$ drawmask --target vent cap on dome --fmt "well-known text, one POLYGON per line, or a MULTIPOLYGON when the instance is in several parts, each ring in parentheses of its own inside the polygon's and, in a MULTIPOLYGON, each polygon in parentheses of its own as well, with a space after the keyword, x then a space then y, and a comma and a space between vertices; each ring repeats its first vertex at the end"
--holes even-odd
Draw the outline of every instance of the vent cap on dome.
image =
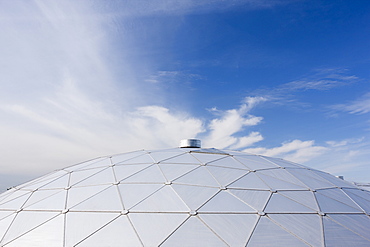
POLYGON ((182 140, 181 140, 180 144, 180 148, 201 148, 201 141, 198 139, 184 139, 182 140))

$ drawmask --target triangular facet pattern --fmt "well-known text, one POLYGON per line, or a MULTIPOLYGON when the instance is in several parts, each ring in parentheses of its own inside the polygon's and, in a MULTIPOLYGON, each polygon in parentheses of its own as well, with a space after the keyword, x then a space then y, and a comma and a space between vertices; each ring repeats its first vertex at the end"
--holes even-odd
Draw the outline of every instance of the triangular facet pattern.
POLYGON ((256 210, 259 211, 263 211, 268 200, 269 200, 271 193, 268 191, 249 190, 245 190, 229 189, 228 191, 256 210))
POLYGON ((134 174, 131 176, 120 181, 122 183, 162 183, 162 184, 166 182, 166 180, 163 174, 159 168, 158 165, 155 164, 151 166, 134 174))
POLYGON ((274 193, 270 199, 266 207, 265 212, 268 213, 315 213, 316 211, 304 205, 299 203, 279 194, 280 193, 274 193))
POLYGON ((196 169, 173 181, 174 183, 179 184, 197 185, 204 186, 208 186, 219 187, 221 186, 210 173, 205 167, 200 167, 196 169))
POLYGON ((370 246, 370 193, 332 175, 284 160, 238 152, 213 149, 185 148, 175 148, 163 150, 143 150, 95 159, 56 171, 10 189, 0 195, 0 246, 8 247, 39 246, 76 247, 167 246, 318 246, 322 247, 335 246, 370 246))
POLYGON ((195 157, 198 161, 198 163, 201 162, 201 164, 205 164, 216 161, 220 159, 223 159, 229 157, 225 155, 221 155, 215 154, 217 155, 211 155, 204 153, 191 153, 191 155, 195 157))
POLYGON ((209 227, 209 228, 219 236, 230 246, 245 246, 247 241, 252 233, 253 230, 258 219, 258 216, 254 214, 203 214, 198 217, 209 227))
POLYGON ((356 206, 353 207, 339 201, 326 196, 319 193, 315 193, 316 198, 318 202, 318 204, 322 212, 327 213, 355 213, 359 213, 363 211, 358 207, 356 206))
POLYGON ((136 164, 132 165, 115 165, 113 168, 116 180, 116 181, 120 181, 131 176, 132 175, 150 166, 152 164, 136 164))
POLYGON ((125 246, 141 246, 141 243, 129 220, 127 216, 121 216, 111 222, 103 227, 81 242, 76 246, 81 247, 92 247, 113 246, 111 247, 118 246, 116 247, 125 246), (117 236, 121 236, 118 239, 117 236))
POLYGON ((164 186, 165 185, 159 184, 122 184, 118 185, 121 196, 125 209, 131 209, 132 207, 151 195, 164 186))
POLYGON ((159 164, 159 166, 164 175, 168 181, 172 181, 189 172, 199 167, 198 165, 182 164, 159 164))
POLYGON ((230 156, 228 157, 211 162, 210 161, 207 165, 211 166, 215 166, 231 168, 236 168, 241 169, 250 170, 250 169, 230 156))
POLYGON ((320 216, 313 214, 269 214, 269 217, 276 223, 295 235, 301 239, 305 242, 312 246, 320 246, 323 241, 323 231, 320 216))
MULTIPOLYGON (((66 190, 62 190, 57 193, 52 194, 47 197, 46 197, 39 201, 35 202, 34 202, 30 200, 23 206, 24 209, 31 210, 61 210, 65 209, 66 195, 66 190), (30 202, 29 204, 27 203, 30 202)), ((42 191, 37 191, 40 192, 42 191)))
POLYGON ((340 246, 370 246, 370 240, 365 238, 360 235, 341 225, 332 220, 327 217, 323 217, 323 221, 325 236, 325 246, 331 247, 340 246))
POLYGON ((250 173, 249 173, 228 186, 230 188, 250 189, 265 190, 270 190, 272 189, 255 174, 257 173, 252 173, 254 172, 250 173))
POLYGON ((142 155, 146 154, 146 152, 141 150, 139 151, 138 151, 126 153, 114 155, 110 158, 112 164, 115 164, 129 160, 142 155))
POLYGON ((140 213, 133 213, 129 216, 135 229, 144 246, 158 246, 190 216, 183 214, 177 214, 155 213, 148 213, 144 214, 140 213), (152 230, 155 229, 155 231, 152 230))
POLYGON ((199 186, 181 185, 173 184, 172 187, 174 190, 191 210, 196 210, 204 204, 212 197, 217 193, 219 192, 219 188, 207 187, 199 186))
POLYGON ((203 246, 207 246, 224 247, 228 245, 222 240, 203 223, 196 217, 190 217, 187 221, 170 236, 161 246, 171 247, 174 246, 184 247, 203 246))
POLYGON ((252 155, 244 155, 242 156, 234 156, 234 158, 250 169, 252 170, 256 170, 273 168, 277 168, 279 166, 277 165, 267 161, 261 157, 260 156, 252 155))
POLYGON ((115 163, 116 165, 129 164, 151 164, 155 162, 151 157, 149 154, 145 154, 140 156, 124 161, 115 163))
POLYGON ((121 201, 120 199, 119 192, 117 186, 114 185, 98 193, 76 205, 71 208, 70 210, 77 211, 117 211, 119 212, 123 210, 123 206, 121 201), (106 199, 109 198, 109 200, 106 199))
POLYGON ((330 214, 329 217, 331 219, 337 223, 349 229, 355 233, 369 240, 370 242, 370 233, 369 228, 370 230, 370 225, 369 216, 357 214, 352 215, 334 214, 330 214))
POLYGON ((13 240, 34 229, 35 228, 40 226, 59 215, 61 213, 55 212, 32 212, 22 211, 20 212, 19 212, 10 226, 2 241, 5 244, 13 240))
POLYGON ((181 199, 173 190, 170 186, 165 186, 157 191, 146 199, 131 209, 130 210, 137 212, 189 212, 190 210, 181 199))
POLYGON ((186 153, 181 155, 180 155, 170 158, 167 159, 162 161, 161 163, 168 164, 200 164, 200 163, 195 157, 188 153, 186 153))
POLYGON ((63 247, 64 231, 64 216, 60 215, 43 224, 16 239, 5 246, 8 247, 31 246, 30 243, 32 243, 32 246, 43 247, 48 247, 52 246, 59 247, 63 247))
POLYGON ((284 246, 305 247, 309 246, 309 245, 300 240, 296 237, 274 223, 265 216, 262 216, 259 221, 247 245, 248 246, 284 246))
POLYGON ((92 234, 115 219, 120 216, 120 214, 114 213, 109 213, 87 212, 68 212, 66 215, 65 246, 74 246, 88 237, 92 234), (83 227, 75 227, 77 226, 81 226, 81 223, 83 223, 83 227))
POLYGON ((245 212, 243 213, 250 212, 258 212, 234 196, 229 193, 225 191, 221 191, 209 201, 202 207, 199 210, 199 212, 219 212, 223 213, 230 212, 240 212, 238 213, 245 212))
POLYGON ((213 176, 218 182, 220 185, 225 187, 239 178, 248 173, 249 172, 245 170, 226 168, 222 167, 208 166, 206 168, 213 176))

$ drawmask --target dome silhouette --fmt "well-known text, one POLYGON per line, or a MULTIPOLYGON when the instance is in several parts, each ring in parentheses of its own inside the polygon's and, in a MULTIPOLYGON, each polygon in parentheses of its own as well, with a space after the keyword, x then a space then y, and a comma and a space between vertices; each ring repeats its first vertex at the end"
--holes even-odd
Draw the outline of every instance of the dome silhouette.
POLYGON ((350 183, 323 172, 280 159, 249 154, 241 152, 192 147, 149 151, 143 150, 99 158, 61 169, 11 189, 0 195, 0 246, 8 247, 17 246, 79 247, 130 246, 305 246, 370 246, 370 192, 359 188, 350 183))

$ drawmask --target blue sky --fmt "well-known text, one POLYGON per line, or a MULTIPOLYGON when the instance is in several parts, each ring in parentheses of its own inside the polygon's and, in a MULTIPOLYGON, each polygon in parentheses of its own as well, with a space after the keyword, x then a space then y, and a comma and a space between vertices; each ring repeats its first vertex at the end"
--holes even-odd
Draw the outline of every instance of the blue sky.
POLYGON ((370 182, 370 90, 369 77, 370 5, 368 1, 280 0, 201 0, 90 1, 1 1, 0 6, 0 26, 2 33, 0 40, 0 115, 0 182, 1 189, 57 169, 99 156, 136 150, 176 147, 180 139, 194 137, 202 139, 203 146, 238 150, 287 159, 338 175, 343 175, 349 181, 370 182))

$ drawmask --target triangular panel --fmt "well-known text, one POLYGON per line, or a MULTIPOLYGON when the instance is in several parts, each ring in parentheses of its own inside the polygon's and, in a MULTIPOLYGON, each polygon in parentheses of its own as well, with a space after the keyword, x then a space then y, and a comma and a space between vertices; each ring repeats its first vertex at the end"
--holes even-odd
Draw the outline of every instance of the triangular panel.
POLYGON ((244 176, 228 186, 228 188, 232 188, 251 189, 270 190, 272 189, 265 183, 253 172, 250 173, 244 176))
POLYGON ((370 214, 370 201, 368 200, 369 198, 370 199, 370 193, 356 189, 343 189, 347 195, 351 197, 363 210, 369 214, 370 214))
POLYGON ((323 232, 320 215, 314 214, 269 214, 269 217, 278 224, 301 239, 305 242, 313 246, 323 246, 323 232))
POLYGON ((25 234, 5 246, 8 247, 31 246, 44 247, 48 247, 52 246, 59 247, 63 247, 64 227, 64 219, 63 215, 59 215, 42 225, 25 234))
POLYGON ((104 226, 120 215, 116 213, 106 213, 84 212, 69 212, 66 214, 65 241, 65 246, 74 246, 96 231, 104 226), (84 223, 81 225, 82 221, 84 223))
POLYGON ((1 240, 2 240, 4 235, 7 231, 7 230, 10 226, 14 219, 17 214, 13 212, 8 212, 12 214, 7 217, 3 218, 0 220, 0 243, 4 243, 1 240))
POLYGON ((168 159, 170 159, 180 155, 184 153, 181 151, 177 152, 171 151, 173 152, 166 152, 162 151, 160 152, 151 152, 150 155, 155 161, 156 162, 162 162, 168 159))
POLYGON ((179 184, 199 185, 202 186, 219 187, 220 185, 213 177, 205 167, 200 167, 196 169, 173 181, 174 183, 179 184))
POLYGON ((312 213, 316 212, 316 211, 301 204, 281 195, 278 193, 273 193, 273 194, 268 203, 265 210, 266 213, 290 213, 294 212, 297 213, 297 212, 302 213, 312 213))
POLYGON ((276 168, 278 169, 271 169, 258 171, 258 174, 261 174, 276 178, 277 179, 281 180, 298 185, 302 187, 306 188, 308 187, 299 180, 288 172, 287 171, 286 169, 276 168))
POLYGON ((190 217, 187 221, 170 236, 161 246, 168 247, 178 246, 185 247, 201 246, 224 247, 228 245, 223 241, 213 232, 207 227, 196 217, 190 217))
POLYGON ((96 232, 77 245, 77 247, 93 247, 112 246, 110 247, 117 246, 142 246, 140 241, 127 217, 128 216, 121 216, 108 224, 101 229, 96 232))
POLYGON ((265 216, 262 216, 257 224, 257 226, 254 231, 247 245, 248 247, 250 246, 254 247, 255 246, 290 246, 299 247, 303 246, 307 247, 308 245, 301 241, 293 235, 284 230, 275 224, 265 216))
POLYGON ((259 173, 260 172, 256 172, 256 175, 266 183, 270 187, 275 190, 303 190, 308 188, 306 187, 301 186, 285 181, 269 176, 264 175, 259 173))
POLYGON ((159 184, 121 184, 119 185, 118 185, 121 196, 125 209, 129 209, 133 206, 137 204, 152 194, 159 189, 165 185, 159 184))
POLYGON ((224 159, 225 158, 230 156, 224 155, 219 155, 215 154, 211 155, 206 153, 191 153, 191 155, 192 155, 203 164, 206 164, 220 159, 224 159))
POLYGON ((323 195, 319 193, 315 193, 316 198, 318 202, 320 208, 322 212, 327 213, 331 213, 335 212, 346 213, 361 212, 361 209, 356 206, 354 207, 352 207, 348 205, 333 199, 329 197, 323 195))
POLYGON ((229 193, 225 191, 221 191, 203 206, 199 209, 199 212, 219 212, 230 213, 239 212, 237 213, 244 212, 258 212, 234 196, 229 193))
POLYGON ((104 190, 82 202, 71 208, 71 210, 75 210, 80 211, 78 210, 87 211, 122 211, 123 207, 121 202, 120 197, 117 186, 112 186, 105 190, 104 190))
POLYGON ((289 198, 295 201, 312 209, 316 211, 320 211, 318 207, 318 205, 314 195, 314 192, 310 191, 279 191, 279 195, 280 194, 289 198))
POLYGON ((70 177, 69 186, 72 186, 88 178, 93 175, 102 171, 107 168, 94 168, 96 169, 91 169, 76 171, 71 172, 70 177))
POLYGON ((179 155, 169 159, 164 160, 160 163, 179 164, 200 164, 200 160, 199 162, 195 157, 188 153, 184 153, 186 154, 179 155))
POLYGON ((150 213, 129 213, 129 217, 141 240, 144 246, 159 246, 161 242, 162 242, 185 221, 188 216, 187 214, 150 213), (155 229, 155 231, 152 230, 155 229))
POLYGON ((81 202, 94 195, 107 188, 112 185, 100 185, 96 186, 77 187, 73 187, 68 190, 67 205, 67 209, 81 202))
POLYGON ((56 189, 60 189, 68 187, 69 178, 69 174, 67 174, 63 176, 43 186, 39 188, 39 190, 56 189))
POLYGON ((250 169, 255 170, 273 168, 277 168, 278 166, 272 163, 265 160, 259 156, 255 155, 245 155, 241 156, 234 156, 234 158, 250 169))
POLYGON ((297 164, 291 163, 293 162, 286 161, 282 159, 275 158, 263 156, 262 158, 267 160, 277 165, 277 166, 284 167, 298 168, 302 168, 302 166, 297 164))
POLYGON ((250 206, 258 211, 263 211, 267 202, 270 197, 271 193, 268 191, 249 190, 245 190, 229 189, 228 191, 246 203, 250 206))
POLYGON ((74 185, 75 187, 95 185, 108 184, 112 184, 116 182, 114 176, 113 171, 111 167, 109 167, 104 170, 97 173, 82 181, 77 183, 74 185))
POLYGON ((170 186, 165 186, 157 191, 146 199, 137 205, 132 208, 132 211, 149 212, 186 212, 191 211, 184 203, 181 199, 173 190, 170 186))
POLYGON ((163 183, 163 184, 167 181, 157 165, 155 164, 129 177, 122 180, 121 179, 121 183, 163 183))
POLYGON ((211 162, 210 161, 207 165, 211 166, 215 166, 224 167, 233 168, 249 170, 250 169, 241 163, 237 161, 232 157, 231 156, 227 156, 226 158, 221 159, 211 162))
POLYGON ((138 151, 137 151, 126 153, 113 155, 111 158, 111 163, 114 164, 115 164, 129 160, 136 157, 140 156, 144 154, 146 154, 146 152, 142 150, 138 151))
POLYGON ((342 214, 330 214, 329 217, 337 223, 343 226, 344 227, 349 229, 359 235, 369 240, 370 240, 370 230, 369 232, 370 226, 370 220, 369 216, 365 215, 357 214, 348 215, 342 214))
POLYGON ((142 170, 146 168, 152 164, 135 164, 133 165, 115 165, 113 168, 115 175, 117 181, 120 181, 142 170))
POLYGON ((22 211, 17 214, 8 231, 5 235, 3 241, 3 243, 7 243, 17 238, 26 233, 34 228, 38 227, 60 214, 59 212, 32 212, 22 211))
POLYGON ((307 186, 312 189, 331 188, 335 187, 335 185, 329 182, 318 176, 309 170, 307 169, 297 169, 287 168, 286 170, 301 181, 303 183, 307 186))
POLYGON ((207 224, 209 228, 210 228, 227 243, 231 246, 245 246, 257 222, 258 218, 257 214, 203 214, 198 217, 207 224))
POLYGON ((28 204, 24 206, 25 209, 30 210, 62 210, 65 208, 66 194, 66 190, 60 190, 59 192, 49 196, 37 202, 32 204, 28 204))
POLYGON ((200 166, 196 165, 186 164, 159 164, 159 166, 167 180, 170 181, 171 181, 185 174, 186 173, 191 171, 200 166))
POLYGON ((346 194, 345 195, 341 189, 333 188, 334 189, 329 189, 317 190, 317 194, 318 193, 331 198, 354 208, 358 208, 358 207, 346 194))
POLYGON ((172 187, 174 190, 181 198, 187 205, 191 210, 196 210, 200 207, 219 191, 219 189, 218 188, 208 187, 199 186, 181 185, 173 184, 172 187))
POLYGON ((354 185, 346 181, 329 174, 324 172, 313 170, 312 171, 312 172, 323 178, 333 184, 339 187, 352 188, 357 188, 354 185))
POLYGON ((0 209, 11 209, 15 210, 21 208, 25 203, 30 196, 31 195, 31 191, 30 193, 24 194, 21 196, 13 199, 9 201, 3 202, 5 203, 0 204, 0 209))
MULTIPOLYGON (((100 168, 107 167, 111 165, 111 161, 109 157, 106 157, 102 159, 87 166, 82 167, 77 170, 85 169, 100 168)), ((76 168, 72 169, 75 170, 76 170, 76 168)))
POLYGON ((148 153, 143 155, 139 156, 125 161, 116 163, 117 165, 122 164, 151 164, 155 162, 148 153))
POLYGON ((325 217, 324 216, 323 221, 325 236, 325 245, 328 246, 370 246, 370 240, 366 239, 337 223, 336 223, 328 218, 329 217, 325 217))
POLYGON ((226 186, 233 182, 244 175, 248 173, 248 171, 244 170, 227 168, 212 166, 207 166, 206 169, 208 169, 211 173, 214 176, 221 186, 226 186))

